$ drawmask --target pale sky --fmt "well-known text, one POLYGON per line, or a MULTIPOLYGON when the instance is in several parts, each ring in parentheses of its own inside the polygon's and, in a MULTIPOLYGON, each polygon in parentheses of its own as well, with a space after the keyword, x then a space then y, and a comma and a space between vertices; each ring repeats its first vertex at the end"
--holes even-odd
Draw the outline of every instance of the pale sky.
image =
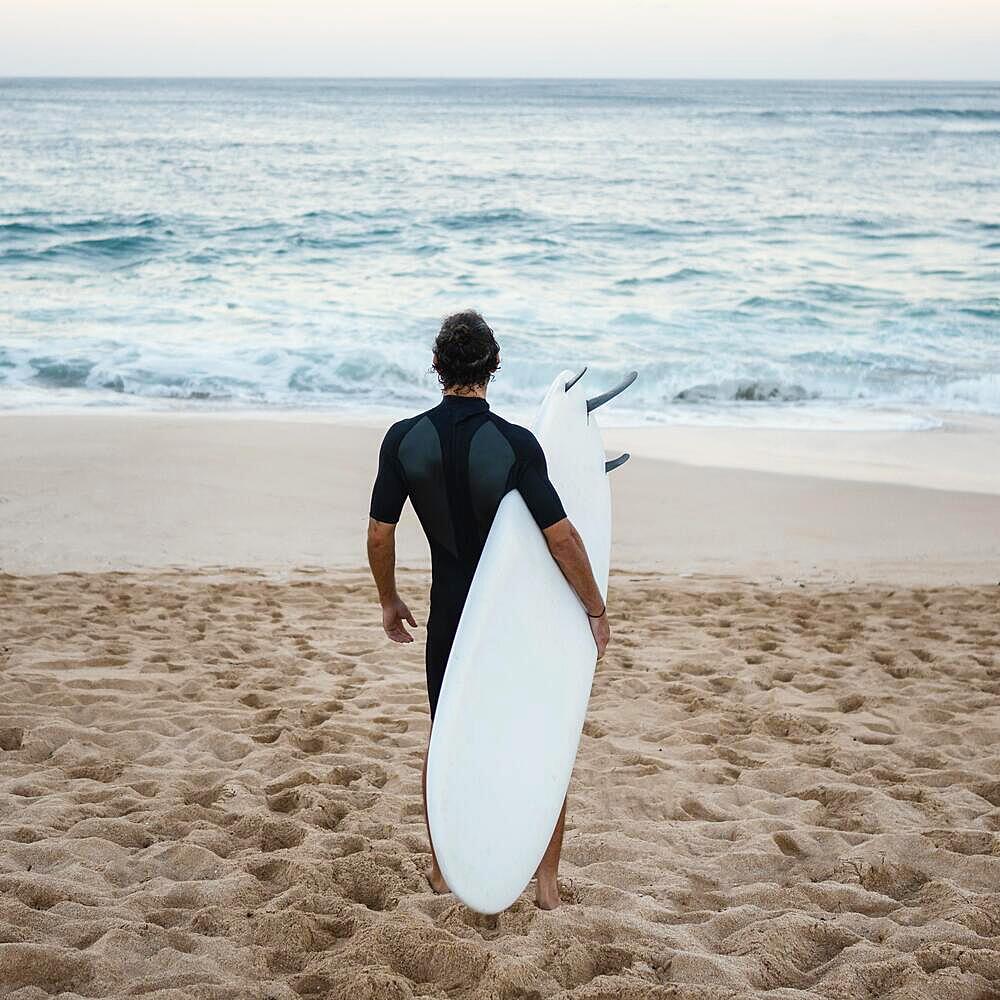
POLYGON ((1000 75, 1000 0, 617 0, 221 0, 0 0, 0 75, 329 76, 571 76, 999 79, 1000 75))

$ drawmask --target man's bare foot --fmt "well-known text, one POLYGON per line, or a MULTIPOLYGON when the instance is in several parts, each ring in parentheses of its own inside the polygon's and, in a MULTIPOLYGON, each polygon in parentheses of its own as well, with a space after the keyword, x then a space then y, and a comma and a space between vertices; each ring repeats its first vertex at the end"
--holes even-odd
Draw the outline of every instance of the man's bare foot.
POLYGON ((436 865, 432 865, 426 872, 427 879, 433 891, 437 894, 441 894, 448 893, 450 890, 442 874, 436 865))
POLYGON ((547 910, 554 909, 560 905, 560 898, 557 879, 553 877, 539 877, 536 888, 536 902, 539 908, 547 910))

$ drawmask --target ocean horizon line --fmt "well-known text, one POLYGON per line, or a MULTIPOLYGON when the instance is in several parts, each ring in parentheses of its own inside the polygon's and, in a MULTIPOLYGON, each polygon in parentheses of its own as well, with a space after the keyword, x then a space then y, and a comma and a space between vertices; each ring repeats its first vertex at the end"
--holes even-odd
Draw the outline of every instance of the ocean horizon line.
POLYGON ((107 80, 134 81, 201 81, 208 82, 231 81, 352 81, 363 82, 380 81, 403 82, 417 81, 476 82, 564 82, 725 83, 778 83, 889 84, 1000 84, 1000 77, 926 77, 884 76, 874 77, 852 76, 835 77, 827 76, 806 77, 800 76, 687 76, 553 75, 511 75, 495 74, 475 75, 422 74, 416 75, 296 74, 166 74, 0 74, 0 80, 102 81, 107 80))

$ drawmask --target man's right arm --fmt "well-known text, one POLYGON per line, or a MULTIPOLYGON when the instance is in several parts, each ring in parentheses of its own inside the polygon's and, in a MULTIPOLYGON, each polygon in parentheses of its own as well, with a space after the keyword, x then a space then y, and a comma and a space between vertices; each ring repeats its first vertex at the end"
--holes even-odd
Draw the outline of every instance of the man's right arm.
POLYGON ((600 659, 611 637, 604 600, 594 577, 590 561, 581 537, 567 516, 556 491, 548 476, 544 453, 535 436, 521 427, 518 441, 522 460, 517 486, 528 508, 543 534, 551 554, 582 603, 588 615, 600 659))
POLYGON ((610 639, 610 630, 604 600, 593 574, 591 564, 581 537, 567 516, 542 531, 551 554, 584 606, 598 651, 598 660, 602 657, 610 639))

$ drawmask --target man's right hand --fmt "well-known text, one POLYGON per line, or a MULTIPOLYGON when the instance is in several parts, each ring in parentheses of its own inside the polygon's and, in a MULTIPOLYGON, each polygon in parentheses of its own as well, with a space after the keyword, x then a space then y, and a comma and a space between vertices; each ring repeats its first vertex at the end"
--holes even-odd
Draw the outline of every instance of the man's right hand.
POLYGON ((399 596, 395 595, 382 604, 383 627, 386 634, 392 641, 399 643, 405 643, 414 642, 413 637, 404 626, 404 621, 417 628, 417 624, 408 608, 399 596))
POLYGON ((602 658, 610 640, 610 628, 606 611, 598 618, 588 617, 591 629, 598 651, 598 661, 602 658))

